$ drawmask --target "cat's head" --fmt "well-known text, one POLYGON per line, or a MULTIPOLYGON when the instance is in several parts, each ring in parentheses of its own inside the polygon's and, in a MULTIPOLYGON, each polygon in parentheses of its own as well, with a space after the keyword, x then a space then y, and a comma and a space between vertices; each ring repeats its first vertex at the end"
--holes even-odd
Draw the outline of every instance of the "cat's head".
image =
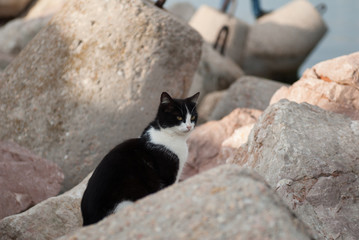
POLYGON ((194 129, 197 122, 198 115, 196 110, 196 106, 198 98, 200 93, 199 92, 195 94, 191 97, 184 99, 173 99, 168 93, 164 92, 161 95, 161 99, 160 104, 157 115, 157 119, 159 124, 161 128, 166 129, 166 131, 171 131, 174 133, 181 135, 185 135, 194 129))

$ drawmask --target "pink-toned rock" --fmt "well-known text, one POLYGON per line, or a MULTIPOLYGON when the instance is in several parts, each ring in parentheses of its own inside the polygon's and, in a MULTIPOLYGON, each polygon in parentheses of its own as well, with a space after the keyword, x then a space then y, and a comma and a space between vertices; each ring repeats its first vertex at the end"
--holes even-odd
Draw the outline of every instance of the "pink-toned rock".
POLYGON ((226 162, 222 159, 217 158, 221 148, 222 142, 233 134, 236 129, 249 124, 256 122, 262 111, 253 109, 235 109, 233 112, 219 121, 211 121, 196 128, 187 141, 189 148, 189 154, 181 179, 184 180, 194 175, 219 165, 226 162))
POLYGON ((267 108, 253 128, 246 144, 240 147, 234 162, 244 167, 255 169, 271 186, 281 196, 284 201, 296 214, 302 220, 324 239, 359 239, 359 147, 359 121, 354 121, 343 115, 326 111, 318 107, 306 103, 298 104, 285 99, 267 108))
POLYGON ((220 151, 217 157, 218 161, 225 162, 233 162, 239 147, 247 142, 248 138, 249 135, 254 125, 254 123, 252 123, 239 128, 235 130, 231 136, 225 140, 223 142, 221 146, 220 151))
POLYGON ((59 193, 64 176, 60 169, 57 165, 35 155, 28 150, 14 143, 0 142, 0 219, 10 215, 18 213, 25 210, 42 201, 59 193))
POLYGON ((300 103, 305 102, 318 106, 326 110, 347 115, 353 119, 359 119, 359 52, 350 55, 344 56, 319 63, 304 73, 301 79, 289 87, 281 87, 273 96, 270 103, 272 104, 284 98, 300 103))
POLYGON ((50 198, 42 202, 22 213, 10 216, 5 218, 0 221, 0 240, 6 240, 18 239, 21 240, 52 240, 71 232, 81 227, 82 225, 82 219, 80 207, 82 196, 91 175, 90 173, 82 182, 72 189, 58 196, 50 198))
POLYGON ((335 82, 339 84, 348 85, 355 87, 359 90, 359 52, 357 52, 352 54, 343 56, 322 62, 315 65, 311 70, 315 75, 316 77, 325 81, 331 81, 335 82))

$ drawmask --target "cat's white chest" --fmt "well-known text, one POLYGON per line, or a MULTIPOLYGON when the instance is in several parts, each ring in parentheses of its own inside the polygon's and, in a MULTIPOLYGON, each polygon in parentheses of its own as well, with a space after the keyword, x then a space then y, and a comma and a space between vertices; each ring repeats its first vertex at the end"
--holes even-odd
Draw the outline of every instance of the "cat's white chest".
POLYGON ((180 136, 175 134, 171 134, 171 132, 170 131, 162 130, 157 130, 153 128, 149 129, 149 134, 151 139, 151 143, 162 145, 168 149, 175 154, 176 154, 179 159, 179 168, 178 173, 176 179, 177 183, 182 172, 183 168, 188 156, 188 147, 186 142, 187 136, 180 136))

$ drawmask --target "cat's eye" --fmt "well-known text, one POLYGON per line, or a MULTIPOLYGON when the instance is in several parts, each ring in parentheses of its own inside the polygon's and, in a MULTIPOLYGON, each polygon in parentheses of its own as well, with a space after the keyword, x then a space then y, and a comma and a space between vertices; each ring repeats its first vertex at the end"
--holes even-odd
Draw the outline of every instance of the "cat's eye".
POLYGON ((192 116, 191 119, 192 121, 195 120, 195 116, 192 116))
POLYGON ((182 117, 178 116, 177 115, 177 118, 180 122, 183 118, 182 117))

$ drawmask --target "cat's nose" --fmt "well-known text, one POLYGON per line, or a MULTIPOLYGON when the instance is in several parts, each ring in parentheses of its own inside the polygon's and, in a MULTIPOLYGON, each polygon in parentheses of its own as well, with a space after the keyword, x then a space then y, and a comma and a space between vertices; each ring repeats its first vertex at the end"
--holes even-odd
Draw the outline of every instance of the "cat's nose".
POLYGON ((187 125, 187 129, 190 130, 192 129, 192 126, 191 125, 187 125))

